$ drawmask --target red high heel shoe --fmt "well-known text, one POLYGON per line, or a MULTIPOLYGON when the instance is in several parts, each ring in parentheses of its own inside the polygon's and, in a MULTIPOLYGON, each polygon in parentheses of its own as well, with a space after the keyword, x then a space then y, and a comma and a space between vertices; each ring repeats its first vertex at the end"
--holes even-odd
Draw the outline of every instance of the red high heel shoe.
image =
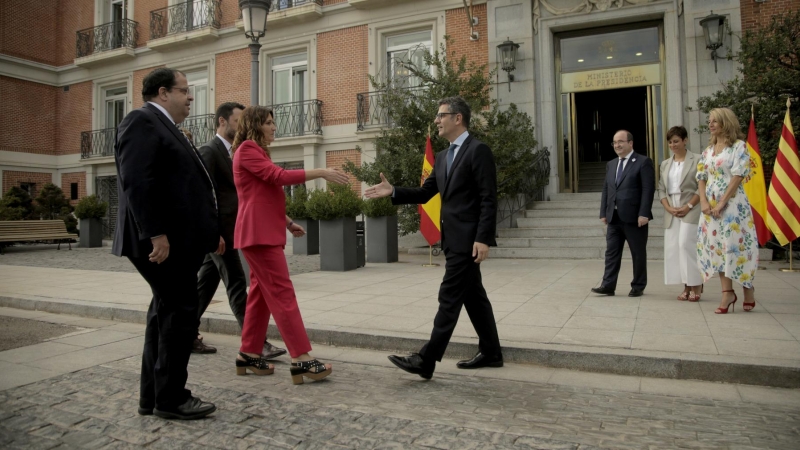
POLYGON ((734 306, 738 299, 738 298, 734 290, 723 290, 722 293, 731 292, 734 294, 734 300, 727 305, 724 309, 720 307, 715 310, 715 314, 727 314, 730 307, 732 313, 733 311, 734 313, 735 308, 734 306))

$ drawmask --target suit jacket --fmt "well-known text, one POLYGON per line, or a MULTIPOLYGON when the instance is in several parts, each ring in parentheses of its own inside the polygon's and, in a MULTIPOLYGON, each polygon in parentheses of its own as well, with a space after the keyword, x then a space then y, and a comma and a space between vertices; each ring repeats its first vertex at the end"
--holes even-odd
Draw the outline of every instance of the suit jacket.
MULTIPOLYGON (((698 184, 696 180, 697 165, 700 160, 700 156, 690 151, 687 151, 681 172, 680 195, 681 206, 687 204, 695 194, 698 194, 698 184)), ((660 168, 661 175, 658 187, 658 194, 659 200, 669 197, 668 190, 668 178, 671 166, 674 160, 674 156, 666 160, 662 161, 660 168)), ((700 219, 700 207, 696 204, 684 217, 679 219, 685 223, 698 224, 700 219)), ((670 214, 664 214, 664 229, 670 228, 672 222, 673 216, 670 214)))
POLYGON ((305 183, 305 171, 301 169, 297 170, 286 170, 274 164, 261 147, 253 141, 247 140, 239 145, 234 154, 233 161, 233 174, 239 202, 234 235, 234 247, 241 248, 258 245, 281 246, 286 245, 285 194, 281 186, 305 183))
POLYGON ((219 240, 218 219, 212 182, 206 173, 202 160, 185 137, 172 122, 155 107, 146 103, 143 107, 129 113, 119 125, 115 145, 119 206, 112 253, 119 256, 146 257, 153 249, 150 238, 165 234, 170 242, 170 254, 203 254, 216 250, 219 240))
POLYGON ((612 220, 615 208, 620 219, 625 223, 634 224, 638 222, 638 217, 646 217, 652 221, 652 203, 654 199, 655 187, 655 179, 653 162, 646 156, 632 152, 630 157, 620 177, 619 183, 616 182, 616 175, 619 159, 615 158, 608 162, 601 200, 600 218, 605 217, 609 224, 612 220))
POLYGON ((233 174, 233 162, 224 144, 220 138, 216 136, 198 149, 212 179, 215 183, 218 201, 220 235, 224 238, 228 248, 234 248, 233 236, 238 208, 238 199, 233 174))
POLYGON ((392 204, 424 204, 437 194, 441 194, 442 203, 440 221, 442 248, 459 253, 472 253, 474 241, 495 247, 497 205, 496 168, 492 152, 488 146, 469 135, 460 148, 452 163, 450 175, 446 177, 446 152, 440 152, 435 159, 434 169, 421 187, 409 188, 396 187, 392 204))

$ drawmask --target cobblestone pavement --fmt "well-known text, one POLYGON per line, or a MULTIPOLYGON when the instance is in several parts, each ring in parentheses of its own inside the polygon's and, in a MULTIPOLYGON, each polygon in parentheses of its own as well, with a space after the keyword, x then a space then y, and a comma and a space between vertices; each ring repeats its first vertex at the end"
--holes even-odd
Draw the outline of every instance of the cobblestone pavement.
MULTIPOLYGON (((121 258, 111 254, 111 247, 107 246, 99 248, 81 248, 74 245, 72 250, 65 249, 63 245, 61 250, 56 250, 56 245, 42 244, 22 244, 4 249, 5 254, 0 256, 0 264, 19 266, 27 266, 68 269, 92 270, 118 272, 137 272, 127 258, 121 258)), ((287 258, 290 274, 296 274, 319 271, 319 256, 305 256, 288 254, 287 258)))
MULTIPOLYGON (((236 376, 232 367, 236 348, 223 345, 217 355, 193 356, 190 365, 190 387, 195 394, 218 405, 217 413, 206 419, 187 423, 137 415, 139 356, 130 357, 0 392, 0 448, 83 448, 234 449, 289 448, 308 449, 351 448, 364 449, 553 449, 626 448, 649 449, 680 448, 737 449, 766 448, 796 450, 800 435, 800 410, 798 406, 676 397, 480 377, 471 372, 448 370, 454 361, 445 361, 431 382, 379 364, 353 362, 352 350, 338 349, 322 350, 334 364, 334 373, 325 381, 292 386, 286 362, 278 362, 274 376, 236 376), (350 362, 340 362, 348 351, 350 362)), ((526 367, 510 365, 489 373, 524 375, 526 367)), ((358 350, 361 360, 385 361, 385 356, 358 350)))

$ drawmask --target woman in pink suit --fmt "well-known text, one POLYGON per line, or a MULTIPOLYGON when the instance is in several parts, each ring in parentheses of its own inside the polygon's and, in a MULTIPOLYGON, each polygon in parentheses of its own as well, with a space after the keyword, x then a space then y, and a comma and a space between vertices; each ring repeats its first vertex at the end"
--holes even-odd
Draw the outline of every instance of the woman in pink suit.
POLYGON ((343 172, 333 169, 284 170, 272 162, 268 147, 275 137, 276 127, 271 109, 259 106, 252 106, 243 110, 232 146, 234 180, 239 200, 239 206, 234 235, 234 247, 242 251, 250 267, 250 288, 247 299, 240 351, 236 361, 237 374, 244 375, 248 369, 259 376, 273 373, 275 367, 262 358, 263 340, 272 314, 292 359, 291 373, 294 384, 303 384, 303 376, 316 380, 324 378, 332 372, 331 364, 323 364, 309 355, 311 348, 298 306, 283 250, 286 243, 286 229, 299 238, 306 232, 285 215, 285 197, 283 186, 301 184, 309 180, 323 178, 330 182, 344 184, 350 180, 343 172))

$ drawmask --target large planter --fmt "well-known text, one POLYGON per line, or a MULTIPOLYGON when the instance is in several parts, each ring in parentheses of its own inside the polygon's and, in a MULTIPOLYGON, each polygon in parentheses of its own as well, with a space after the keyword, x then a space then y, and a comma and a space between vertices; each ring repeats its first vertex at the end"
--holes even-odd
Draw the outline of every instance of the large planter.
POLYGON ((102 247, 103 243, 103 224, 101 219, 93 218, 91 219, 81 219, 80 224, 79 243, 80 247, 88 248, 97 247, 102 247))
POLYGON ((347 271, 357 269, 356 244, 356 223, 354 217, 348 217, 329 220, 323 220, 319 221, 319 231, 320 269, 324 271, 347 271))
POLYGON ((304 228, 306 232, 305 236, 299 238, 295 237, 292 238, 293 254, 296 255, 315 255, 319 254, 319 242, 320 238, 319 227, 319 221, 312 219, 297 219, 293 221, 304 228))
POLYGON ((398 234, 397 216, 366 217, 366 230, 367 262, 376 263, 389 263, 398 261, 398 234))

